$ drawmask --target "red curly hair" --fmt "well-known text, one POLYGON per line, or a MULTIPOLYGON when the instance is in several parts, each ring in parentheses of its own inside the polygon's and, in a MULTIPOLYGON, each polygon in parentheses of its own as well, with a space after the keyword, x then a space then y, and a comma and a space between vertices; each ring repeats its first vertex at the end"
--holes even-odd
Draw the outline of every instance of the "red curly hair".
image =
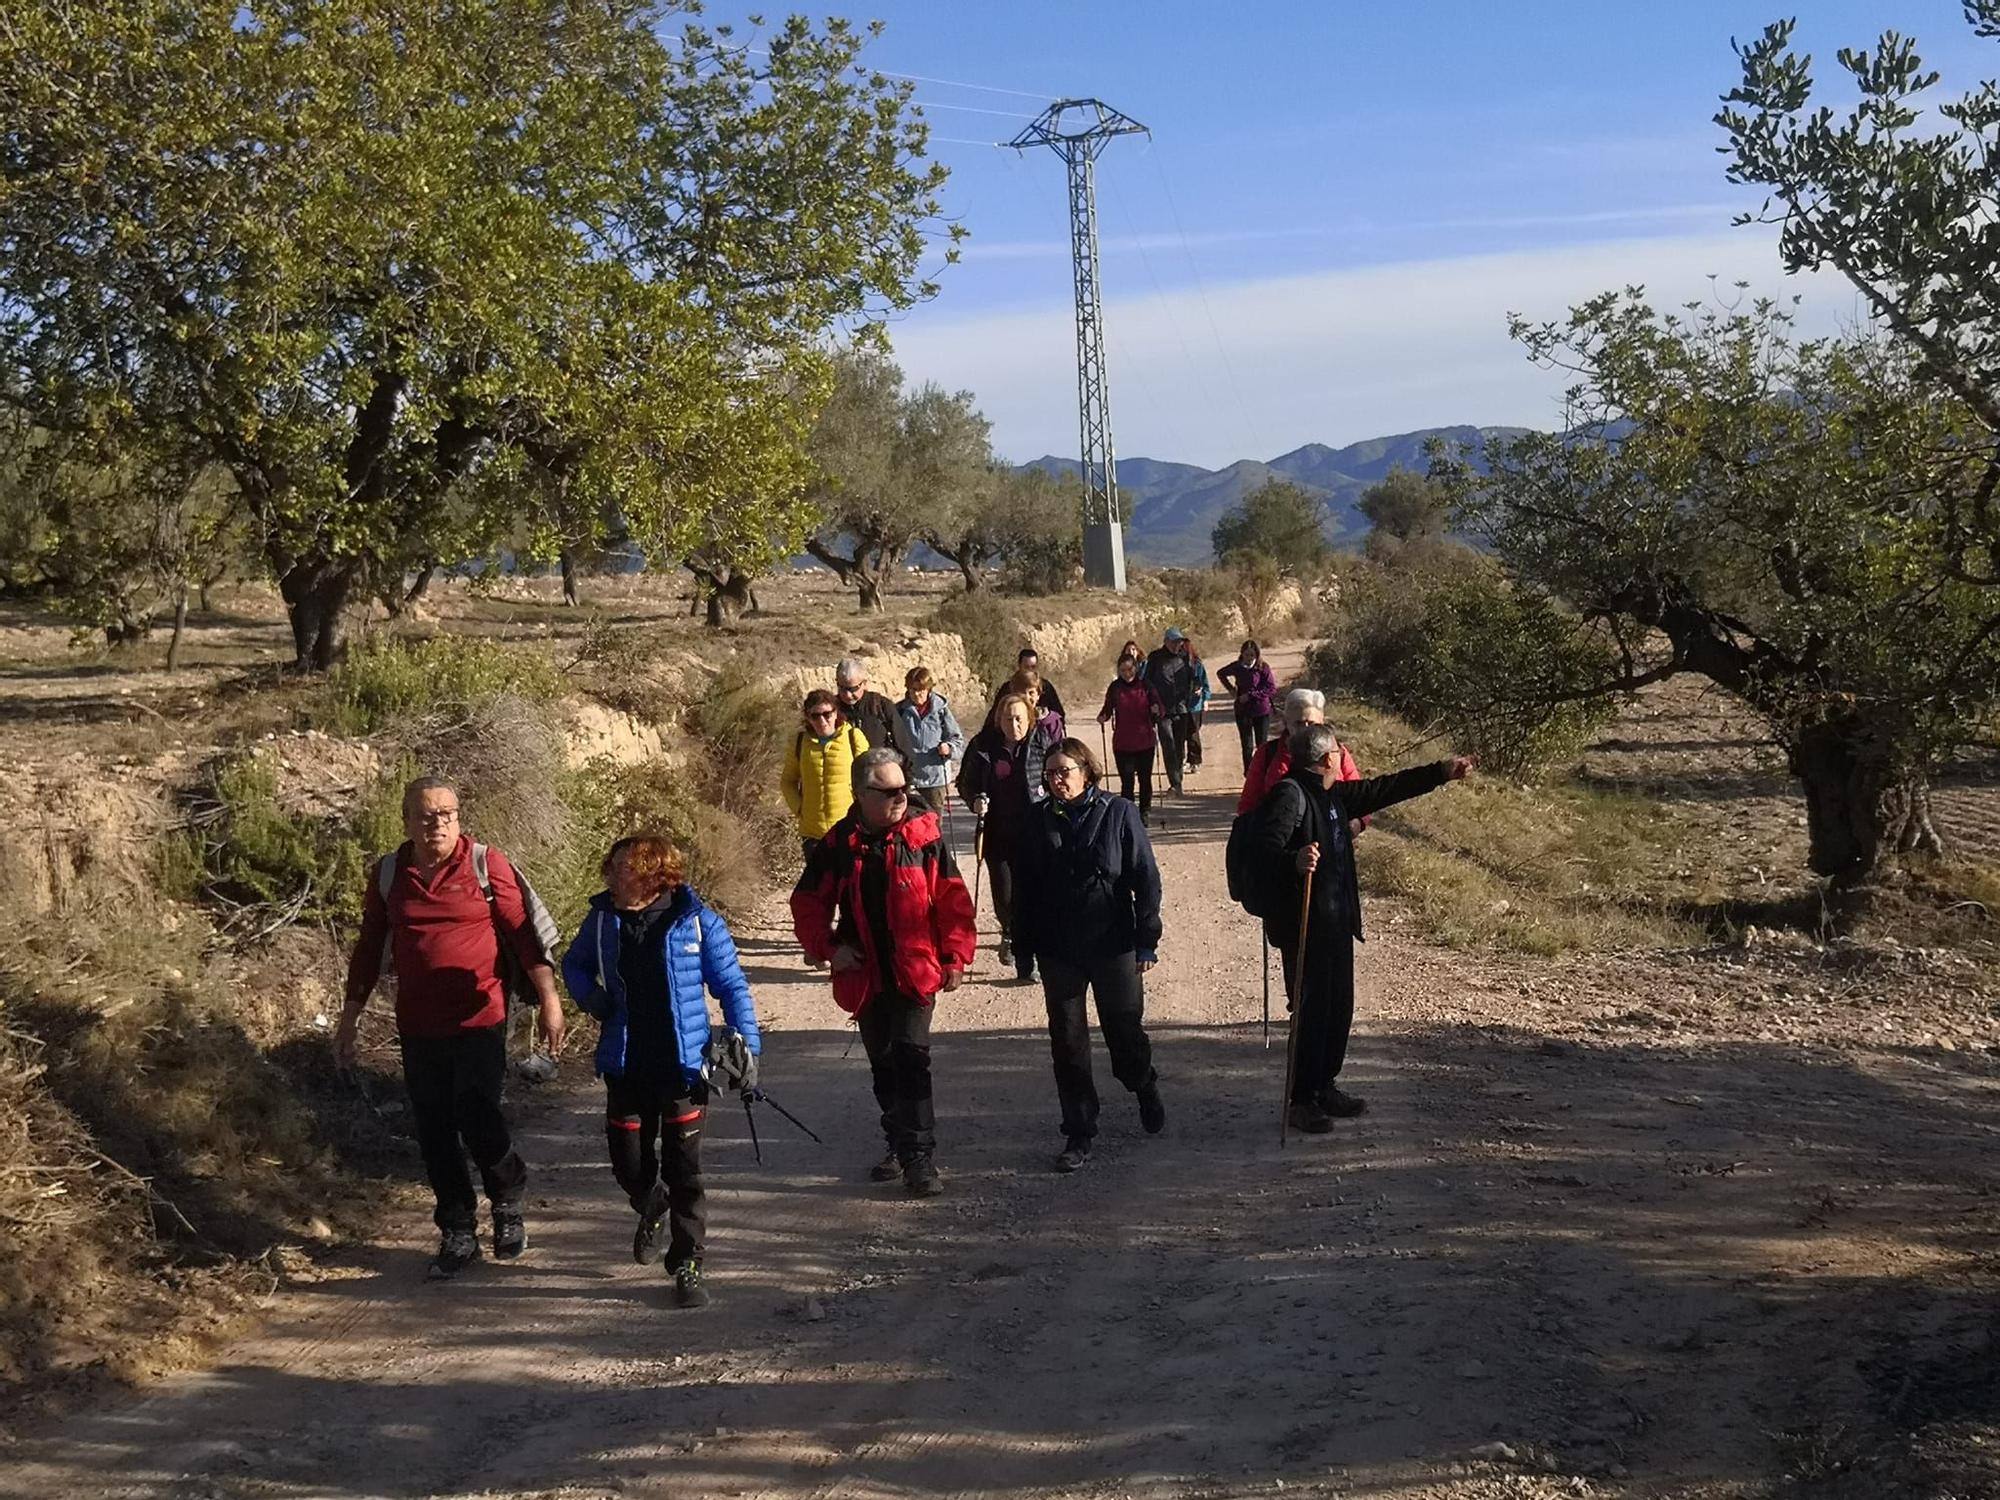
POLYGON ((651 833, 620 838, 610 847, 600 870, 608 883, 613 865, 623 855, 626 860, 628 874, 636 880, 645 882, 656 895, 686 882, 686 862, 684 852, 668 838, 651 833))

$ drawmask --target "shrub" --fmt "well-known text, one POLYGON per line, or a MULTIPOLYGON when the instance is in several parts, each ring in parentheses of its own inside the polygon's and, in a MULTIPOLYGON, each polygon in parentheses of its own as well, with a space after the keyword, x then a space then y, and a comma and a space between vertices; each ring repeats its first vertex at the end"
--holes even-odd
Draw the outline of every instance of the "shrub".
POLYGON ((1596 687, 1616 675, 1611 645, 1538 592, 1513 587, 1483 560, 1471 559, 1419 573, 1374 569, 1350 575, 1333 637, 1307 660, 1307 679, 1329 691, 1344 692, 1388 709, 1480 756, 1489 770, 1519 776, 1575 754, 1589 734, 1610 716, 1612 704, 1596 687))
POLYGON ((958 634, 963 640, 967 662, 990 694, 1010 677, 1016 668, 1018 641, 1024 637, 1020 621, 992 595, 983 592, 953 595, 940 605, 925 622, 929 629, 958 634))
POLYGON ((382 637, 357 644, 329 678, 329 727, 346 734, 370 734, 401 720, 429 715, 467 713, 505 695, 542 703, 553 699, 561 689, 561 677, 553 663, 532 650, 474 637, 444 635, 422 640, 382 637))
POLYGON ((998 586, 1010 594, 1040 597, 1064 592, 1078 586, 1082 580, 1083 558, 1081 536, 1072 532, 1065 535, 1022 539, 1013 543, 1005 557, 998 586))

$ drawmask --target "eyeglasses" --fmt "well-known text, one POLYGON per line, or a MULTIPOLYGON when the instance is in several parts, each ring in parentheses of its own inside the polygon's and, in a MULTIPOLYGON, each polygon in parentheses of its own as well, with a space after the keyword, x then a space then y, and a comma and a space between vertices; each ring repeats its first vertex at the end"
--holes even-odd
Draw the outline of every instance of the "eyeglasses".
POLYGON ((808 720, 830 719, 836 717, 836 711, 828 708, 813 709, 805 715, 808 720))
POLYGON ((865 682, 860 684, 842 685, 837 686, 837 695, 843 698, 854 697, 859 698, 865 691, 865 682))
POLYGON ((871 786, 863 787, 864 792, 869 792, 890 802, 908 799, 909 793, 906 784, 893 787, 871 786))
POLYGON ((418 816, 425 825, 447 825, 456 821, 460 815, 457 808, 450 809, 422 811, 418 816))
POLYGON ((1081 767, 1074 764, 1065 763, 1063 764, 1050 764, 1045 767, 1046 777, 1052 781, 1063 780, 1073 775, 1080 776, 1084 774, 1081 767))

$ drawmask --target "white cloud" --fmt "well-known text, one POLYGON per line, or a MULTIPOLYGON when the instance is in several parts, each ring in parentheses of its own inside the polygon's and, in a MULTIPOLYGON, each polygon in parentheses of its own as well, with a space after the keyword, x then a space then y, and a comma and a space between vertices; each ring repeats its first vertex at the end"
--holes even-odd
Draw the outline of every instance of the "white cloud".
MULTIPOLYGON (((1117 452, 1217 466, 1244 457, 1270 458, 1312 440, 1337 444, 1434 425, 1457 423, 1537 425, 1552 421, 1562 379, 1530 368, 1506 334, 1507 313, 1552 318, 1597 292, 1642 283, 1658 307, 1733 293, 1732 283, 1746 279, 1755 294, 1807 294, 1800 325, 1812 333, 1859 321, 1856 300, 1836 277, 1785 279, 1770 230, 1749 228, 1699 236, 1638 238, 1311 273, 1164 294, 1107 297, 1106 324, 1117 452)), ((991 420, 998 449, 1014 459, 1074 452, 1077 429, 1073 323, 1068 300, 1004 313, 954 317, 948 296, 910 315, 892 333, 908 377, 973 390, 991 420)))

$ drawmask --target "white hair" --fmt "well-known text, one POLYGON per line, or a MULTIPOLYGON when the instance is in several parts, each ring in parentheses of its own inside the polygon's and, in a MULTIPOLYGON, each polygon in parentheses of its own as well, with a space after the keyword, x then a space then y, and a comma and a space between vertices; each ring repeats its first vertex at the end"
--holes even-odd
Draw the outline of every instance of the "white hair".
POLYGON ((835 670, 836 685, 864 681, 868 674, 866 665, 859 657, 847 656, 838 661, 835 670))
POLYGON ((1307 710, 1325 713, 1325 694, 1319 690, 1310 688, 1294 688, 1288 692, 1283 713, 1284 721, 1296 723, 1307 710))

